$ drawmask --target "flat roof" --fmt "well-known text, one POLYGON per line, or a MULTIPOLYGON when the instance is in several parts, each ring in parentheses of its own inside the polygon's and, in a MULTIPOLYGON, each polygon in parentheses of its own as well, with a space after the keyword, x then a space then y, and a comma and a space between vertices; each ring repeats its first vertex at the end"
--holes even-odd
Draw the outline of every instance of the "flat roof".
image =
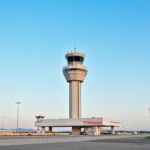
POLYGON ((110 127, 108 126, 120 127, 121 125, 121 123, 112 121, 111 120, 107 120, 101 117, 102 118, 85 118, 69 119, 47 119, 36 121, 35 124, 36 127, 69 127, 78 126, 82 127, 87 126, 95 126, 110 127))

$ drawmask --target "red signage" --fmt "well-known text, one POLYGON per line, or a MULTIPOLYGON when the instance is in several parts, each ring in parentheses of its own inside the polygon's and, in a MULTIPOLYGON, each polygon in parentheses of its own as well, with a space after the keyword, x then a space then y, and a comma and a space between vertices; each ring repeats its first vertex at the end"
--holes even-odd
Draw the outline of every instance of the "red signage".
POLYGON ((101 125, 103 123, 100 121, 84 121, 84 124, 87 125, 101 125))

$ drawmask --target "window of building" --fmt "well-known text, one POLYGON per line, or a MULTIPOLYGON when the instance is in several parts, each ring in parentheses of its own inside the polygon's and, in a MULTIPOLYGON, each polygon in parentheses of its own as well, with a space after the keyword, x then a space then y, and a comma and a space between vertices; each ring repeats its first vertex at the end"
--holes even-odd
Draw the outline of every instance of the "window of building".
POLYGON ((70 56, 68 57, 67 58, 67 59, 69 63, 74 61, 78 62, 82 62, 83 64, 84 58, 80 56, 70 56))

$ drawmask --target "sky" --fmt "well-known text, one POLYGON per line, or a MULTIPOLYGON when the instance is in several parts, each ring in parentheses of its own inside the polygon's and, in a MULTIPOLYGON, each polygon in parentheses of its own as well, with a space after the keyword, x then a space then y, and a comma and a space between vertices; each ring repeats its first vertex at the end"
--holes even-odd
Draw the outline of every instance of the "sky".
POLYGON ((35 116, 40 114, 46 116, 46 118, 68 118, 69 114, 69 86, 64 77, 61 69, 66 65, 65 54, 69 51, 73 51, 74 45, 75 44, 78 52, 84 53, 86 57, 84 63, 88 69, 88 74, 82 86, 82 117, 105 117, 113 120, 122 122, 125 129, 150 130, 150 122, 148 108, 150 108, 150 41, 150 8, 150 0, 126 0, 122 1, 118 0, 81 0, 62 0, 26 0, 22 1, 18 0, 1 0, 0 3, 0 107, 0 120, 2 125, 2 116, 4 116, 4 128, 16 128, 17 107, 15 101, 21 101, 19 112, 19 127, 24 128, 34 128, 35 116))

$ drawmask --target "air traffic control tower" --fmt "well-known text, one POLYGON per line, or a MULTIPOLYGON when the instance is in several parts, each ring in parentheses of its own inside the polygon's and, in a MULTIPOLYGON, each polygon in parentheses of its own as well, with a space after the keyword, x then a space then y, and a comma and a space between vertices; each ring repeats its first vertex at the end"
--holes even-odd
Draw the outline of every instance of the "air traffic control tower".
POLYGON ((67 66, 63 68, 63 73, 66 79, 66 80, 69 84, 69 118, 81 118, 81 84, 84 80, 87 74, 87 69, 83 64, 85 57, 86 56, 82 53, 76 52, 76 47, 74 51, 74 52, 67 53, 65 56, 66 59, 68 64, 67 66))
POLYGON ((81 118, 81 84, 84 80, 87 74, 87 69, 83 64, 85 56, 84 54, 74 51, 74 52, 67 53, 65 56, 68 64, 67 66, 63 68, 63 73, 66 79, 66 80, 69 84, 69 119, 44 119, 44 116, 36 116, 36 119, 35 126, 39 128, 40 126, 41 130, 40 132, 43 134, 45 134, 45 128, 48 127, 49 129, 49 133, 52 133, 52 128, 55 127, 72 127, 72 134, 75 135, 80 135, 81 129, 82 128, 84 128, 86 132, 87 131, 91 128, 93 129, 94 126, 94 130, 92 131, 94 135, 100 135, 101 133, 100 127, 111 127, 111 133, 114 134, 115 134, 114 126, 115 127, 119 127, 122 125, 118 122, 109 120, 106 118, 99 117, 97 118, 81 118))

